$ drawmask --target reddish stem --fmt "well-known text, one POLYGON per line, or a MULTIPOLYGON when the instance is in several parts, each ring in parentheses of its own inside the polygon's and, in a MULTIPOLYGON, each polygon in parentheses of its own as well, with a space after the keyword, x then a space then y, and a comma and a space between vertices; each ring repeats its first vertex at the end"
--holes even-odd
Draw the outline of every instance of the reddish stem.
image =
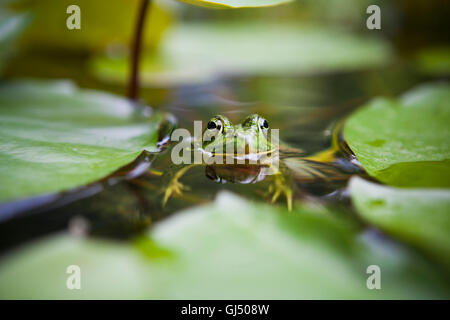
POLYGON ((139 93, 140 86, 139 81, 139 71, 140 59, 142 48, 143 33, 144 29, 147 11, 148 8, 151 3, 151 0, 141 0, 141 2, 138 13, 138 17, 136 27, 134 33, 134 38, 132 46, 131 57, 131 71, 129 80, 128 85, 128 98, 134 101, 137 101, 139 93))

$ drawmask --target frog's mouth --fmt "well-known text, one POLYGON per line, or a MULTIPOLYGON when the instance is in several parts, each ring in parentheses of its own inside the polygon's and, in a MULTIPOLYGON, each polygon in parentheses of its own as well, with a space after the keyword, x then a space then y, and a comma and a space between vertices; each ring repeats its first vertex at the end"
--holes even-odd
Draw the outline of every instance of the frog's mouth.
POLYGON ((260 167, 241 165, 235 165, 231 166, 206 166, 205 171, 206 176, 212 180, 216 181, 218 183, 224 183, 228 182, 244 184, 255 183, 263 180, 267 176, 266 172, 260 167))
POLYGON ((235 152, 231 153, 215 152, 211 152, 201 149, 205 162, 221 164, 229 164, 262 165, 270 165, 275 159, 279 153, 277 149, 273 149, 256 152, 248 152, 243 153, 235 152))

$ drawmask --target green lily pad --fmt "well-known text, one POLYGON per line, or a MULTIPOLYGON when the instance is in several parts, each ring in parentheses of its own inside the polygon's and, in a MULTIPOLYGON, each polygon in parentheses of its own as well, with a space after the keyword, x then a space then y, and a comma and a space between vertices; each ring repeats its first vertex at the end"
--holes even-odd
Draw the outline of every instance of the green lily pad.
POLYGON ((446 82, 421 86, 412 90, 399 99, 379 98, 372 101, 348 118, 344 128, 344 135, 349 145, 366 171, 372 176, 383 182, 394 186, 409 187, 450 187, 450 87, 446 82))
MULTIPOLYGON (((295 24, 276 24, 256 22, 226 22, 221 23, 185 23, 168 30, 161 43, 157 54, 144 56, 141 73, 143 84, 152 85, 166 85, 209 81, 221 74, 232 75, 241 74, 264 75, 293 75, 304 72, 325 72, 354 70, 379 66, 387 63, 392 56, 389 46, 381 40, 364 36, 358 36, 345 31, 315 26, 306 26, 295 24)), ((102 80, 125 83, 128 71, 127 56, 118 57, 96 57, 92 63, 92 72, 102 80)))
POLYGON ((258 7, 262 7, 273 6, 293 1, 294 0, 180 0, 180 1, 195 5, 208 7, 215 8, 239 8, 258 7))
POLYGON ((54 236, 17 252, 2 260, 0 267, 0 298, 125 298, 158 299, 287 298, 444 298, 450 296, 450 290, 436 270, 417 255, 401 246, 372 242, 358 237, 355 226, 346 221, 333 217, 333 213, 317 208, 300 208, 289 214, 284 208, 252 203, 229 193, 221 193, 213 204, 194 208, 184 211, 157 225, 148 235, 136 240, 134 245, 96 240, 74 238, 67 235, 54 236), (366 286, 367 277, 366 268, 373 264, 379 265, 382 273, 381 290, 369 290, 366 286), (81 290, 67 290, 66 285, 67 275, 66 270, 69 265, 78 265, 81 269, 81 290))
POLYGON ((12 53, 14 48, 13 47, 14 40, 16 40, 22 33, 30 21, 30 16, 27 14, 11 14, 4 10, 0 7, 0 68, 0 72, 4 65, 5 61, 12 53))
POLYGON ((387 232, 428 252, 437 260, 450 268, 450 240, 449 236, 450 224, 450 190, 442 189, 399 189, 368 182, 360 178, 353 178, 350 183, 350 189, 352 200, 360 215, 370 223, 379 227, 387 232))
POLYGON ((107 176, 119 168, 131 162, 144 150, 157 151, 158 128, 161 117, 157 114, 150 117, 137 116, 133 107, 127 100, 105 93, 78 89, 68 82, 53 82, 19 81, 0 85, 0 182, 0 203, 38 195, 62 191, 85 185, 107 176))

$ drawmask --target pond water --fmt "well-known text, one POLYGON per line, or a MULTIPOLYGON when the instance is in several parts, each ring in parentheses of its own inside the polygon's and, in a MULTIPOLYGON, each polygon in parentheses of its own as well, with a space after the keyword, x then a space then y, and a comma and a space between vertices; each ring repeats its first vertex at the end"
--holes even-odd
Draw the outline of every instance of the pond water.
MULTIPOLYGON (((222 79, 201 85, 186 85, 169 88, 143 88, 141 95, 143 100, 156 109, 168 112, 175 116, 179 126, 193 132, 193 120, 200 120, 205 122, 215 114, 224 114, 234 123, 238 123, 248 114, 259 113, 269 120, 271 127, 280 129, 280 138, 292 146, 304 150, 306 156, 329 148, 333 125, 369 99, 378 95, 395 96, 425 79, 405 67, 397 66, 383 69, 344 73, 300 75, 288 77, 270 76, 257 78, 244 76, 222 79)), ((146 154, 110 178, 68 195, 54 197, 40 205, 32 199, 30 209, 21 210, 0 222, 0 251, 5 252, 22 243, 69 228, 72 232, 85 232, 91 235, 119 239, 126 239, 137 234, 149 226, 181 209, 211 201, 220 190, 226 189, 257 201, 269 201, 265 193, 268 187, 267 181, 250 184, 217 183, 206 176, 204 166, 193 168, 181 180, 192 189, 180 197, 171 198, 166 207, 162 206, 163 187, 166 183, 165 176, 159 175, 170 170, 170 146, 158 154, 146 154), (124 177, 124 172, 132 172, 139 176, 130 179, 124 177), (140 170, 148 164, 151 170, 140 170)), ((345 193, 346 178, 336 182, 316 181, 297 181, 296 199, 308 198, 350 208, 345 193)), ((125 87, 118 85, 104 84, 82 73, 67 67, 83 61, 83 56, 72 57, 73 61, 60 61, 50 58, 45 53, 46 59, 52 59, 53 67, 47 70, 47 78, 73 77, 81 87, 96 88, 124 95, 125 87)), ((18 65, 10 76, 23 77, 34 77, 33 69, 18 65)), ((281 198, 276 205, 286 205, 281 198)), ((42 70, 38 70, 39 77, 43 77, 42 70)), ((23 56, 16 61, 24 61, 23 56)))

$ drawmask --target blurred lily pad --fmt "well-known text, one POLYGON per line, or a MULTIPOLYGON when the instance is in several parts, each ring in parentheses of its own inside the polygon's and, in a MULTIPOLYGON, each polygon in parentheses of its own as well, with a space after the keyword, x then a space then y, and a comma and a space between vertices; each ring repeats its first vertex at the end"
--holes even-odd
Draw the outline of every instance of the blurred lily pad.
POLYGON ((13 45, 14 41, 20 36, 30 22, 31 18, 28 14, 13 14, 6 11, 0 7, 0 68, 0 72, 4 65, 6 59, 10 56, 14 49, 13 45))
POLYGON ((395 186, 412 187, 450 187, 450 86, 445 83, 422 85, 410 91, 399 99, 379 98, 372 101, 352 115, 345 124, 344 135, 350 147, 368 173, 382 182, 395 186))
POLYGON ((437 260, 450 268, 450 240, 449 236, 450 224, 450 190, 442 189, 399 189, 368 182, 360 178, 353 178, 350 183, 350 189, 352 200, 360 215, 370 223, 401 239, 427 251, 437 260))
POLYGON ((160 118, 158 114, 147 117, 137 115, 133 107, 127 100, 105 93, 78 89, 69 82, 19 81, 0 84, 0 182, 0 202, 12 201, 21 198, 62 191, 84 185, 104 177, 134 160, 143 150, 156 151, 160 118))
MULTIPOLYGON (((16 0, 11 7, 20 11, 32 11, 34 18, 32 24, 25 34, 22 43, 25 47, 29 47, 34 51, 70 49, 74 52, 82 52, 108 49, 109 54, 118 50, 127 52, 133 30, 140 1, 120 0, 111 1, 107 0, 37 0, 16 0), (81 29, 69 30, 65 24, 71 14, 67 12, 67 8, 72 5, 77 5, 80 9, 81 29)), ((153 4, 148 13, 149 17, 145 27, 143 42, 148 47, 156 46, 160 40, 164 31, 172 22, 171 9, 161 1, 153 4)))
POLYGON ((444 76, 450 74, 450 46, 443 47, 432 47, 423 49, 418 52, 415 57, 415 61, 418 68, 423 72, 427 74, 439 76, 444 76))
POLYGON ((277 5, 293 1, 294 0, 180 0, 180 1, 188 3, 195 5, 208 7, 215 8, 238 8, 259 7, 273 6, 277 5))
MULTIPOLYGON (((388 63, 392 56, 389 45, 379 39, 354 35, 348 32, 316 26, 316 27, 291 24, 277 24, 254 22, 241 23, 235 22, 221 23, 187 23, 176 26, 168 30, 160 45, 158 53, 144 56, 142 67, 142 76, 144 84, 155 85, 201 82, 208 81, 220 74, 234 75, 239 74, 268 75, 266 74, 291 75, 304 72, 324 72, 361 69, 379 66, 388 63)), ((125 83, 127 75, 127 56, 118 57, 96 57, 92 63, 92 72, 103 80, 125 83)))
POLYGON ((147 236, 137 239, 134 246, 121 243, 73 238, 66 235, 54 236, 17 252, 2 260, 0 267, 0 298, 125 298, 158 299, 289 298, 449 298, 450 290, 432 266, 404 247, 361 240, 357 235, 355 227, 331 216, 330 212, 315 208, 297 208, 296 212, 289 213, 283 209, 272 206, 252 203, 229 193, 221 193, 213 204, 198 207, 182 212, 156 226, 147 236), (366 270, 370 264, 377 264, 382 269, 382 290, 369 290, 366 286, 367 275, 366 270), (66 285, 67 277, 66 270, 69 265, 78 265, 81 269, 81 290, 67 290, 66 285))

